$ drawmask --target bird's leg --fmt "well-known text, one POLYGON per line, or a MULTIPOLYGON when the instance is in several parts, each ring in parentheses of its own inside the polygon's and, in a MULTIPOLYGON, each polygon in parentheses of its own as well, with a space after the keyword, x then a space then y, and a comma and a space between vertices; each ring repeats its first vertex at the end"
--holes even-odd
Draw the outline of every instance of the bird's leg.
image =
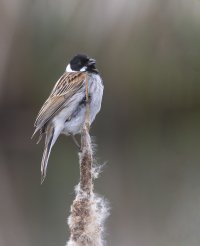
POLYGON ((79 151, 81 151, 81 146, 75 136, 72 134, 71 136, 76 146, 78 147, 79 151))

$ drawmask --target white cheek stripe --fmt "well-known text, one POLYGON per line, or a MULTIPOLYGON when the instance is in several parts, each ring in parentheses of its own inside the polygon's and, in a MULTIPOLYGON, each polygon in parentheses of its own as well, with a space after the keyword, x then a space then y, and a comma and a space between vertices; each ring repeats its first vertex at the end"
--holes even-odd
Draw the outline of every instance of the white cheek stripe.
POLYGON ((86 71, 87 67, 85 66, 79 70, 82 72, 86 71))
POLYGON ((66 72, 75 72, 77 71, 72 70, 70 64, 68 64, 66 68, 66 72))

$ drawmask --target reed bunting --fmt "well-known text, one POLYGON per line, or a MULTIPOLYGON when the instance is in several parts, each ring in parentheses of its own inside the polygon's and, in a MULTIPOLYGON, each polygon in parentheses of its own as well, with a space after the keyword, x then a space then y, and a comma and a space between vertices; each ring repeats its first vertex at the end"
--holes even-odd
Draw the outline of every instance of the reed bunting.
POLYGON ((95 66, 96 62, 95 60, 83 54, 78 54, 72 58, 69 64, 67 65, 66 70, 55 85, 50 95, 39 112, 34 125, 36 128, 33 135, 39 131, 40 133, 38 143, 44 134, 46 135, 45 144, 41 165, 41 183, 43 182, 46 176, 48 161, 52 147, 60 134, 71 135, 76 143, 75 135, 80 133, 85 120, 86 100, 86 78, 88 81, 88 88, 89 110, 89 124, 91 125, 100 109, 102 100, 104 86, 98 71, 95 66))

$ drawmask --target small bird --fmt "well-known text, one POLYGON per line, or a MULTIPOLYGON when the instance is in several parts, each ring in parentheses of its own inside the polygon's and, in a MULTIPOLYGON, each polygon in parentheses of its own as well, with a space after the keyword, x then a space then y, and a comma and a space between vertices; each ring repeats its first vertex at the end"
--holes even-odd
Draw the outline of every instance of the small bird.
POLYGON ((39 112, 34 125, 35 129, 32 138, 38 130, 40 133, 38 143, 44 134, 46 135, 45 140, 45 145, 41 165, 41 182, 42 184, 46 176, 48 162, 51 150, 58 137, 60 134, 71 135, 76 144, 79 144, 75 138, 75 135, 80 133, 85 120, 85 115, 87 99, 89 104, 89 124, 91 125, 101 108, 101 105, 104 87, 103 82, 96 67, 96 61, 84 54, 76 54, 70 61, 66 68, 66 70, 56 83, 52 91, 39 112), (86 96, 86 90, 88 89, 88 98, 86 96), (87 83, 88 88, 86 86, 86 79, 87 83))

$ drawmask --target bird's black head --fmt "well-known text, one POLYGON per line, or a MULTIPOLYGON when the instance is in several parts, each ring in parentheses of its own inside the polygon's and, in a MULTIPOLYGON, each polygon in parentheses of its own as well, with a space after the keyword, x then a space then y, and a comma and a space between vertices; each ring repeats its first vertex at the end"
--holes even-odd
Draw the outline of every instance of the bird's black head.
POLYGON ((69 64, 66 69, 67 72, 80 71, 86 71, 96 73, 98 73, 98 71, 95 66, 96 62, 95 60, 91 58, 84 54, 77 54, 71 59, 69 64))

